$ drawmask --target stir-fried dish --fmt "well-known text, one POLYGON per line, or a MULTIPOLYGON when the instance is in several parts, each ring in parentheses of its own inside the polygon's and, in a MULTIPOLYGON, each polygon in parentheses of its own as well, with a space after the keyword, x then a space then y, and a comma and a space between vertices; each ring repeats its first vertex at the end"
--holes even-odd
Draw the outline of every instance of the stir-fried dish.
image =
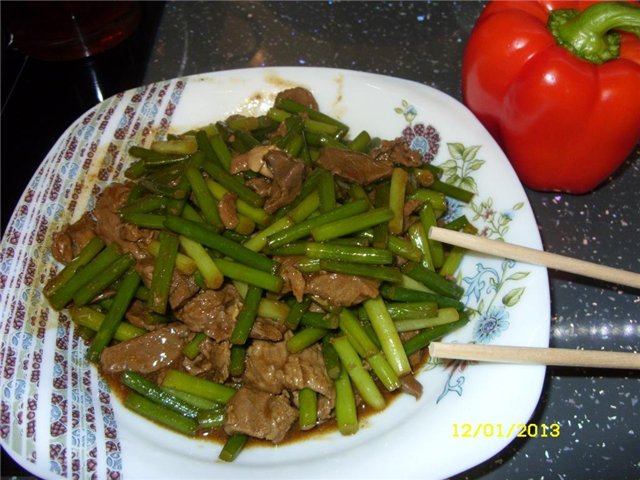
POLYGON ((153 421, 185 435, 225 439, 220 459, 233 461, 250 437, 278 443, 322 425, 334 425, 344 435, 356 433, 363 411, 383 410, 391 392, 404 392, 419 398, 423 388, 413 375, 426 358, 429 342, 467 323, 468 319, 454 275, 465 251, 445 246, 427 236, 431 225, 474 232, 465 216, 444 222, 448 197, 469 202, 470 193, 442 182, 439 168, 428 164, 401 139, 373 139, 365 130, 352 137, 346 124, 319 111, 312 93, 300 87, 281 91, 266 114, 253 117, 237 115, 182 134, 165 136, 146 147, 132 146, 127 153, 131 159, 122 182, 105 187, 92 210, 54 235, 52 252, 65 267, 46 285, 45 294, 54 309, 67 309, 78 332, 88 340, 88 357, 122 396, 125 406, 153 421))

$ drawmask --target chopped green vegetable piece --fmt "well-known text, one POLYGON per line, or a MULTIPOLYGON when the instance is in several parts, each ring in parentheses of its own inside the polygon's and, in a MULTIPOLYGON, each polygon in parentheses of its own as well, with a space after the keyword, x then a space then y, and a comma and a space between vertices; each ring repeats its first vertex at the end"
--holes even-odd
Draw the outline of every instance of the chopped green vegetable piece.
POLYGON ((342 435, 350 435, 354 434, 358 431, 359 427, 355 397, 350 379, 346 369, 342 368, 338 377, 334 382, 336 393, 336 401, 335 410, 338 429, 342 435))
POLYGON ((248 438, 247 435, 241 434, 234 434, 228 438, 222 450, 219 455, 219 459, 226 462, 231 462, 235 460, 244 447, 248 438))
POLYGON ((157 384, 146 378, 136 371, 126 370, 121 376, 121 380, 123 384, 145 397, 165 407, 189 418, 196 418, 198 414, 199 409, 166 391, 161 389, 157 384))
POLYGON ((365 403, 376 410, 382 410, 386 404, 384 398, 370 375, 364 367, 361 360, 356 351, 350 343, 346 336, 333 337, 331 341, 341 360, 344 368, 347 372, 365 403))
POLYGON ((244 300, 242 309, 238 315, 235 325, 230 338, 231 343, 235 345, 242 345, 246 343, 258 312, 258 307, 263 293, 262 289, 253 285, 250 285, 244 300))
POLYGON ((166 313, 175 264, 176 257, 178 252, 179 241, 177 236, 166 231, 162 231, 159 236, 160 245, 158 255, 155 260, 150 290, 150 296, 147 305, 151 311, 161 314, 166 313))
POLYGON ((104 248, 105 244, 99 237, 96 236, 91 239, 72 261, 65 266, 60 272, 47 283, 44 289, 44 295, 48 297, 52 296, 57 290, 68 282, 82 267, 88 263, 104 248))
POLYGON ((301 430, 308 430, 313 428, 316 426, 318 419, 318 402, 317 393, 310 388, 306 387, 299 391, 299 425, 301 430))
POLYGON ((195 419, 184 416, 156 403, 149 399, 135 392, 129 392, 123 402, 126 407, 151 420, 167 427, 171 429, 190 436, 194 436, 198 427, 198 423, 195 419))
POLYGON ((410 373, 411 369, 408 359, 403 349, 401 341, 392 319, 389 314, 383 299, 379 297, 373 299, 369 299, 364 302, 364 306, 371 323, 381 343, 383 351, 390 364, 397 375, 400 376, 410 373))
POLYGON ((458 300, 462 297, 464 290, 462 287, 451 281, 446 279, 435 272, 426 268, 422 265, 415 263, 409 262, 402 266, 402 271, 411 278, 425 285, 426 287, 439 294, 458 300))
POLYGON ((359 232, 375 225, 391 220, 395 213, 390 209, 385 207, 376 209, 360 214, 345 218, 329 223, 316 226, 311 229, 311 234, 316 241, 325 241, 359 232))
POLYGON ((57 310, 61 310, 70 302, 77 291, 99 275, 120 256, 120 249, 116 243, 112 243, 104 249, 98 254, 88 263, 81 268, 79 268, 69 280, 54 291, 48 299, 53 308, 57 310))
POLYGON ((226 404, 232 398, 236 391, 235 389, 203 378, 193 376, 178 370, 171 369, 166 372, 161 384, 162 386, 171 388, 196 395, 222 404, 226 404))
POLYGON ((110 343, 132 300, 134 298, 135 292, 141 280, 136 271, 132 270, 125 276, 124 280, 117 290, 113 304, 108 311, 97 332, 88 351, 88 356, 89 360, 94 362, 98 361, 103 350, 110 343))

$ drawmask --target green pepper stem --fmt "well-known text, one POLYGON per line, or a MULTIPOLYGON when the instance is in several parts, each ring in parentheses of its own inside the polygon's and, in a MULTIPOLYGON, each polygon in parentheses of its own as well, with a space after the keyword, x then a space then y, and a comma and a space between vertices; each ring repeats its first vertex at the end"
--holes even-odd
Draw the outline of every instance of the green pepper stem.
POLYGON ((598 64, 618 58, 620 47, 620 34, 613 30, 621 30, 634 33, 640 37, 640 7, 632 4, 621 2, 604 2, 594 4, 582 11, 571 9, 552 11, 549 18, 548 27, 558 43, 579 57, 591 62, 598 64))

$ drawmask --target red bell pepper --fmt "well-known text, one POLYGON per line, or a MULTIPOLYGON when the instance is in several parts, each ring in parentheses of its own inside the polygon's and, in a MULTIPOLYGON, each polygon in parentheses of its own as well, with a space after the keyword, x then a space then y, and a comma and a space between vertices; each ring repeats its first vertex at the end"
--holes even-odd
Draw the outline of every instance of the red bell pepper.
POLYGON ((535 190, 583 193, 593 190, 605 180, 624 162, 640 139, 640 2, 533 1, 494 1, 485 8, 472 31, 463 59, 462 85, 464 102, 476 115, 503 148, 523 184, 535 190))

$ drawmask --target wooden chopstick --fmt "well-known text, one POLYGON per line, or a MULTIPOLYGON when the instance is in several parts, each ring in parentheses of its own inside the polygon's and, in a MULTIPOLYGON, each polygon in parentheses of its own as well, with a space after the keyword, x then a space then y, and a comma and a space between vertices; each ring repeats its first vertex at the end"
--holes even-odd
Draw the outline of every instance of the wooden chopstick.
POLYGON ((466 360, 499 363, 532 364, 579 367, 634 369, 640 369, 640 353, 563 349, 557 348, 523 347, 453 343, 431 342, 429 346, 429 354, 435 358, 466 360))
MULTIPOLYGON (((548 348, 504 346, 431 342, 429 352, 432 357, 439 358, 490 362, 499 363, 534 364, 562 366, 606 368, 640 369, 640 353, 634 353, 548 348)), ((438 227, 430 227, 429 238, 477 252, 543 266, 554 269, 623 285, 640 288, 640 274, 551 253, 438 227)))
POLYGON ((491 255, 543 266, 553 269, 611 282, 617 284, 640 288, 640 274, 594 263, 513 244, 437 227, 431 227, 429 231, 429 238, 445 243, 461 247, 470 250, 491 255))

